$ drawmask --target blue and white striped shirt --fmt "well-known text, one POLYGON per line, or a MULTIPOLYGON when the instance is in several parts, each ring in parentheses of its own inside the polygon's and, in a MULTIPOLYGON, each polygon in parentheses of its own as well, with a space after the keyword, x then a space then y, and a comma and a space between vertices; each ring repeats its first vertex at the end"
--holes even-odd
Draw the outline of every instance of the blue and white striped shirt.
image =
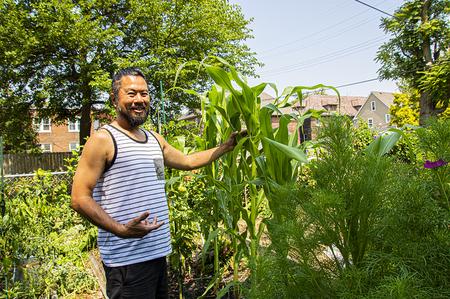
POLYGON ((113 267, 128 265, 163 257, 171 253, 170 233, 168 211, 165 189, 163 155, 160 145, 155 136, 149 132, 144 130, 146 137, 146 141, 135 140, 117 128, 110 125, 102 127, 109 132, 114 142, 115 153, 112 162, 99 179, 93 191, 93 197, 100 206, 116 221, 123 224, 145 212, 150 211, 149 222, 157 215, 158 221, 165 221, 162 226, 141 238, 124 239, 100 228, 98 232, 98 245, 102 259, 106 266, 113 267))

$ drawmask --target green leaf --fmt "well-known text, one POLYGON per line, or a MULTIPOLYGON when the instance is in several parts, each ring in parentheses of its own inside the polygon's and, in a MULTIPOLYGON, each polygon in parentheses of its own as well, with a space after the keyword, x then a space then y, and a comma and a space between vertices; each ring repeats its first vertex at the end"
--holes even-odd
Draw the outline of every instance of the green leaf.
POLYGON ((393 128, 388 130, 388 131, 381 135, 379 137, 369 144, 365 151, 370 154, 381 157, 387 153, 392 149, 403 134, 402 130, 394 129, 393 128))
POLYGON ((276 149, 284 154, 290 158, 298 161, 303 163, 307 163, 308 161, 306 156, 304 152, 297 148, 286 145, 270 139, 269 139, 265 137, 262 138, 266 141, 276 149))

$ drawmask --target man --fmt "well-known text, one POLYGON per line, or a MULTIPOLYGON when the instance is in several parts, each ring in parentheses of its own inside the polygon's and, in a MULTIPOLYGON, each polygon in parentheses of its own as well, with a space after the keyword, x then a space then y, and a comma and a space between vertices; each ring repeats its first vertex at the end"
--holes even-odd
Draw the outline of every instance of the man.
POLYGON ((107 294, 110 299, 119 298, 168 298, 166 255, 171 252, 170 235, 168 221, 168 209, 164 187, 164 164, 170 167, 183 170, 189 170, 201 167, 210 163, 234 148, 236 133, 218 147, 188 155, 184 154, 168 144, 164 138, 157 133, 145 131, 139 127, 148 117, 150 100, 147 83, 142 72, 135 68, 126 68, 115 74, 113 78, 111 100, 117 111, 116 119, 96 132, 86 143, 73 180, 72 197, 72 207, 77 211, 99 227, 98 245, 104 265, 107 282, 107 294))

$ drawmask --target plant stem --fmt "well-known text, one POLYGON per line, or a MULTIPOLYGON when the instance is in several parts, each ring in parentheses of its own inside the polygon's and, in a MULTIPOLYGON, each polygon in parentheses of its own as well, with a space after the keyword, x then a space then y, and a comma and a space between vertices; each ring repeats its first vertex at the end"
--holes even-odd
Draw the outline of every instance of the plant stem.
POLYGON ((441 186, 442 191, 445 197, 447 204, 447 209, 449 209, 450 211, 450 204, 447 194, 445 190, 445 186, 443 182, 442 181, 439 171, 437 171, 437 175, 439 182, 441 186))
MULTIPOLYGON (((214 274, 218 276, 219 270, 219 250, 218 237, 217 235, 215 239, 214 237, 214 274)), ((217 292, 219 285, 219 280, 217 277, 215 284, 215 292, 217 292)))

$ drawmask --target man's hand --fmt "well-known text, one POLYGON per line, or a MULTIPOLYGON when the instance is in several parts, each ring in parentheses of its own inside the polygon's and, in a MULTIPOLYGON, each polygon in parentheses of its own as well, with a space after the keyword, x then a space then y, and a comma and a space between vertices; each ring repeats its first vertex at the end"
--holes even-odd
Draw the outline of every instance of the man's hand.
POLYGON ((220 146, 224 151, 225 153, 233 150, 235 146, 236 146, 238 142, 237 138, 238 136, 242 138, 243 137, 247 136, 247 130, 243 130, 239 132, 233 132, 230 136, 227 141, 221 144, 220 146))
POLYGON ((117 235, 122 238, 139 238, 143 237, 149 233, 153 230, 158 229, 165 222, 157 222, 157 217, 153 217, 153 223, 146 220, 150 213, 148 212, 144 212, 139 216, 131 220, 127 223, 121 226, 119 233, 117 235))

